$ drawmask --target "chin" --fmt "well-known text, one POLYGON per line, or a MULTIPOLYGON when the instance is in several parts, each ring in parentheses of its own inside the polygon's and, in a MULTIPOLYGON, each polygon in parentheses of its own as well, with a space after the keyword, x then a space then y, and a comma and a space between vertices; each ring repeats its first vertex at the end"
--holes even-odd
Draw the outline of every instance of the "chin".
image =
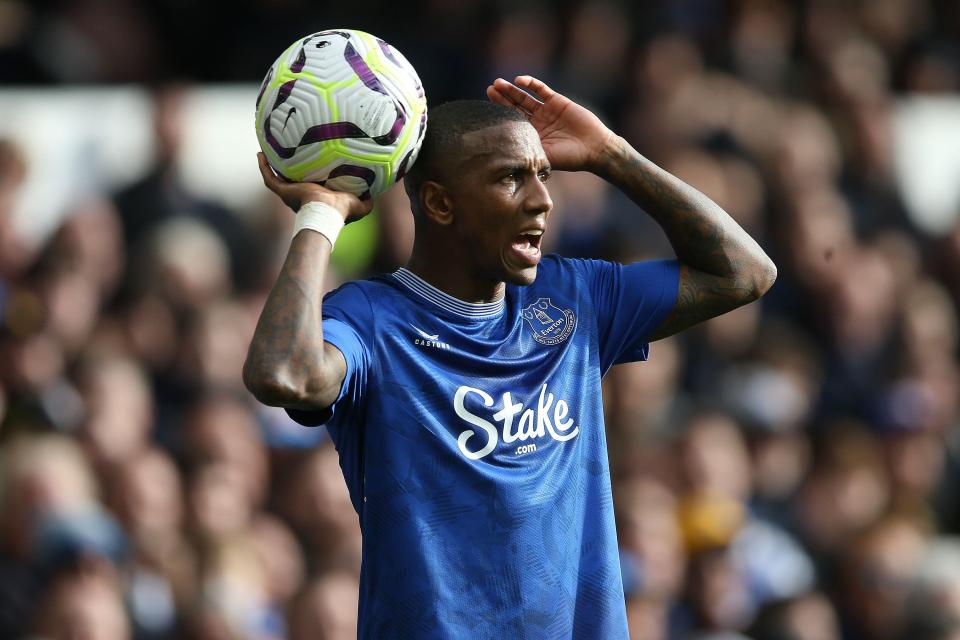
POLYGON ((529 286, 535 282, 537 274, 537 267, 535 266, 516 271, 511 271, 505 281, 511 284, 521 286, 529 286))

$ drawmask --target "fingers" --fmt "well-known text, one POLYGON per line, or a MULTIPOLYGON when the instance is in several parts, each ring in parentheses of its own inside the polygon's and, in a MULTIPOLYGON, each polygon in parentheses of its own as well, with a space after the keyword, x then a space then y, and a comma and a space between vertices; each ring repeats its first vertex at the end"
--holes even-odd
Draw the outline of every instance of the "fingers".
POLYGON ((520 107, 491 85, 487 89, 487 97, 493 102, 514 109, 526 117, 529 118, 532 114, 520 107))
POLYGON ((492 85, 488 86, 487 91, 488 97, 493 101, 516 109, 525 115, 530 116, 543 104, 538 100, 518 87, 501 78, 497 78, 492 85))
POLYGON ((369 199, 359 201, 361 202, 359 211, 360 217, 362 217, 370 213, 373 209, 375 204, 373 198, 367 198, 369 199))
POLYGON ((515 78, 515 84, 531 91, 543 101, 548 100, 557 93, 540 80, 528 75, 522 75, 515 78))
POLYGON ((509 107, 514 107, 513 103, 502 94, 492 85, 487 87, 486 92, 489 99, 493 102, 509 107))
POLYGON ((265 186, 281 198, 285 204, 293 210, 298 211, 305 202, 314 201, 325 202, 344 212, 348 213, 351 221, 367 215, 374 208, 374 198, 369 198, 362 200, 354 194, 343 192, 335 192, 315 183, 289 182, 275 172, 269 164, 264 153, 258 152, 258 165, 265 186))
POLYGON ((258 152, 257 154, 259 169, 265 186, 272 191, 277 192, 278 188, 281 183, 271 167, 270 167, 264 152, 258 152))

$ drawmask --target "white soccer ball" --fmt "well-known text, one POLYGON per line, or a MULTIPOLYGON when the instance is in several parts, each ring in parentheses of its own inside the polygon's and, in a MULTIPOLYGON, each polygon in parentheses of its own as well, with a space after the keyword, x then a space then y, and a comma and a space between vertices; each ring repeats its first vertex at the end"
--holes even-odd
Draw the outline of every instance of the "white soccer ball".
POLYGON ((315 182, 335 190, 352 192, 364 199, 381 193, 400 179, 415 161, 426 130, 427 116, 426 98, 416 71, 400 52, 382 40, 362 31, 347 29, 333 29, 315 33, 293 43, 270 67, 262 84, 256 101, 256 131, 260 146, 273 168, 286 180, 315 182))

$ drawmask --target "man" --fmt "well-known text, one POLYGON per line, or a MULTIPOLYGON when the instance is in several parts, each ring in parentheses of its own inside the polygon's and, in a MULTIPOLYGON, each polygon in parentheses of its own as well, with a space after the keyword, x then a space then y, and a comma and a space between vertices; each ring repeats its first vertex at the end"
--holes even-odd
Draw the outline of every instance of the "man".
POLYGON ((773 284, 775 267, 755 242, 713 202, 643 158, 594 115, 530 76, 519 76, 514 85, 499 78, 486 90, 491 102, 454 102, 434 108, 420 157, 405 181, 417 225, 414 249, 407 267, 389 275, 345 285, 321 302, 322 283, 339 222, 365 216, 372 204, 313 184, 283 183, 259 158, 265 184, 300 214, 289 254, 260 318, 244 370, 245 383, 261 402, 284 407, 303 424, 326 424, 334 441, 364 535, 359 620, 361 638, 627 638, 627 631, 608 470, 600 388, 601 375, 614 363, 646 359, 649 343, 758 298, 773 284), (590 170, 622 189, 664 228, 679 259, 626 265, 541 256, 540 243, 552 205, 545 183, 553 170, 590 170))

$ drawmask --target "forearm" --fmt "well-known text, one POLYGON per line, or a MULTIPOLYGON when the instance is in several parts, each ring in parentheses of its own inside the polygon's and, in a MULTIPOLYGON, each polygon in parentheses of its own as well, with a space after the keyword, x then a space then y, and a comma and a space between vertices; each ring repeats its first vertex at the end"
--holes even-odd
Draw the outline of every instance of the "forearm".
POLYGON ((321 313, 324 279, 332 249, 328 240, 320 234, 309 230, 303 230, 294 237, 282 268, 264 306, 249 348, 243 372, 244 384, 264 404, 296 408, 311 408, 330 405, 335 397, 340 382, 332 380, 332 367, 324 348, 321 313))
POLYGON ((614 137, 597 173, 619 188, 648 213, 664 230, 680 262, 688 267, 726 280, 731 287, 730 295, 743 298, 743 302, 755 299, 768 289, 775 277, 775 267, 757 243, 718 205, 702 193, 660 168, 637 152, 622 138, 614 137))

